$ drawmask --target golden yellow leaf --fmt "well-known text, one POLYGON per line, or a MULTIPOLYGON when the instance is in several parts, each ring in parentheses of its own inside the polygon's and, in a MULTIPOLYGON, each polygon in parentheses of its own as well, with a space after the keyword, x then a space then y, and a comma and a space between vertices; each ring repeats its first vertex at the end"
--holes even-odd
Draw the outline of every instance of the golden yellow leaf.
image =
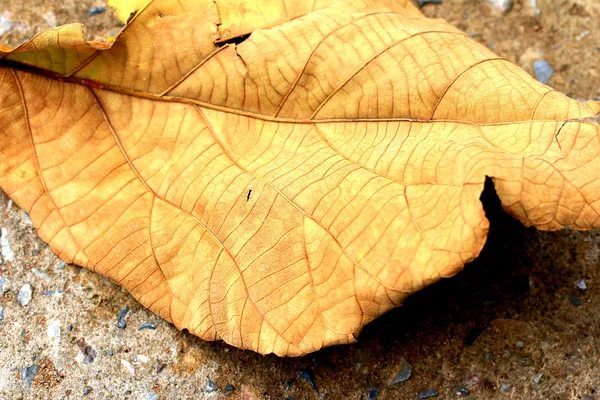
POLYGON ((208 340, 221 339, 237 347, 281 355, 301 355, 329 345, 352 342, 366 323, 399 304, 410 294, 458 271, 481 252, 489 228, 479 199, 486 177, 492 178, 504 208, 522 222, 542 229, 599 228, 600 188, 599 126, 593 119, 600 110, 599 102, 576 102, 542 84, 442 20, 427 19, 407 0, 275 0, 253 1, 231 0, 112 1, 120 19, 128 24, 114 41, 87 43, 78 24, 47 30, 17 49, 0 53, 0 188, 30 215, 41 236, 62 259, 84 266, 119 283, 147 307, 178 327, 208 340))

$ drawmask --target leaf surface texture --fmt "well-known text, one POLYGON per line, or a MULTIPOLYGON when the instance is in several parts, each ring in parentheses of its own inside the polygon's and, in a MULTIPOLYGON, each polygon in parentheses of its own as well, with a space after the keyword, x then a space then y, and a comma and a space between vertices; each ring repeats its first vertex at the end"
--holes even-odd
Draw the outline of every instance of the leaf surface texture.
POLYGON ((97 272, 120 284, 144 305, 178 327, 209 341, 220 339, 240 348, 281 355, 302 355, 330 345, 354 342, 363 325, 402 302, 408 295, 444 277, 452 276, 481 252, 489 227, 479 199, 486 177, 491 177, 505 209, 525 224, 543 229, 597 229, 600 204, 598 102, 577 102, 540 83, 444 21, 425 18, 408 0, 389 1, 283 0, 247 1, 236 0, 112 1, 126 28, 115 38, 87 44, 78 23, 45 31, 15 50, 0 53, 0 188, 30 215, 40 235, 61 258, 97 272))

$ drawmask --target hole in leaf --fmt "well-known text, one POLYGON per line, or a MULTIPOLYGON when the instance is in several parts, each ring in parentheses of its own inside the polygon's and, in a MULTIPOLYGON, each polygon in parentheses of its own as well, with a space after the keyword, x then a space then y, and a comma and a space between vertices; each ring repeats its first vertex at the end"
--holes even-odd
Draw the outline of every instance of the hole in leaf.
POLYGON ((215 43, 218 47, 223 47, 224 45, 231 44, 239 45, 240 44, 249 38, 251 34, 251 32, 246 34, 216 40, 215 43))

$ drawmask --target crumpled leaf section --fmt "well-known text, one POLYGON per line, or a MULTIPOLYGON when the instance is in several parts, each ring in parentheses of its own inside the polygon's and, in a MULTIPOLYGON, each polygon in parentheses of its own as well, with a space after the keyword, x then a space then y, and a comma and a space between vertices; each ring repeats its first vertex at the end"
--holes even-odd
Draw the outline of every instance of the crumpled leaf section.
POLYGON ((30 215, 40 235, 60 257, 100 273, 123 286, 144 305, 178 327, 209 341, 220 339, 240 348, 281 355, 302 355, 329 345, 354 342, 364 324, 403 302, 408 295, 444 277, 452 276, 480 253, 489 228, 479 199, 486 177, 491 177, 505 209, 524 223, 542 229, 597 229, 600 204, 600 150, 597 102, 578 103, 540 83, 444 21, 425 18, 409 1, 317 1, 163 0, 133 2, 113 0, 112 5, 126 26, 113 41, 85 43, 80 25, 73 24, 43 32, 20 47, 0 54, 0 188, 30 215))

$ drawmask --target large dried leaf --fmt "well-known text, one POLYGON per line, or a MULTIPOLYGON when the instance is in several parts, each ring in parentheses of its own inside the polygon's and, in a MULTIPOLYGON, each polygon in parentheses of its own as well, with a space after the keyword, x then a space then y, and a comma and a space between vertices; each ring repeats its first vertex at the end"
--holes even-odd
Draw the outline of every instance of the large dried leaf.
POLYGON ((400 303, 412 292, 457 272, 480 253, 489 227, 479 199, 486 176, 492 177, 504 208, 524 223, 543 229, 599 227, 600 189, 599 126, 590 119, 600 112, 600 104, 576 102, 541 84, 516 67, 441 20, 425 19, 408 0, 391 1, 279 0, 155 0, 151 2, 114 1, 120 19, 129 23, 115 40, 86 44, 79 24, 46 31, 14 51, 3 52, 0 62, 0 187, 30 215, 40 235, 64 259, 103 274, 126 288, 143 304, 172 323, 207 340, 221 339, 238 347, 282 355, 300 355, 328 345, 352 342, 365 324, 400 303))

